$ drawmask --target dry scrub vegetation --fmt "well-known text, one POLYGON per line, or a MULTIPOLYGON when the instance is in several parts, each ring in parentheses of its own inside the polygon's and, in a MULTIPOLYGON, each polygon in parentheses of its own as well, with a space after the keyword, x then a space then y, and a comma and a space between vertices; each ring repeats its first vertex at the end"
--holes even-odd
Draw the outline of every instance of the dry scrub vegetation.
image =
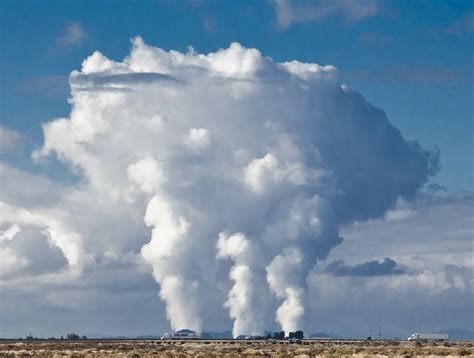
POLYGON ((326 357, 461 357, 474 357, 474 342, 419 343, 413 342, 381 341, 304 341, 300 344, 290 344, 286 342, 281 342, 274 344, 264 341, 174 341, 140 340, 89 340, 85 341, 0 341, 0 357, 89 357, 121 357, 125 358, 158 357, 200 357, 204 358, 219 357, 326 357))

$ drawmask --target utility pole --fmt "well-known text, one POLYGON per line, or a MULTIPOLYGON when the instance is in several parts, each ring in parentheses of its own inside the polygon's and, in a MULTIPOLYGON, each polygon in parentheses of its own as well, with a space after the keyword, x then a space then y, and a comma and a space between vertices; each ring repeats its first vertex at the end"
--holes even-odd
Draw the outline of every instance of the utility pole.
POLYGON ((380 337, 378 337, 380 341, 381 339, 381 326, 379 326, 378 336, 380 337))

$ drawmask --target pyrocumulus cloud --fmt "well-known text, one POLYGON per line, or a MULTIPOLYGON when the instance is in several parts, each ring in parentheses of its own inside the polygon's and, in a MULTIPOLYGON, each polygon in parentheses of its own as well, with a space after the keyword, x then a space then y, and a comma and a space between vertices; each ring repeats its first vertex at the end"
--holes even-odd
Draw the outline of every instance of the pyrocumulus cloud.
POLYGON ((342 242, 340 226, 383 216, 401 198, 409 201, 437 168, 437 154, 424 150, 415 142, 405 140, 381 110, 371 105, 358 93, 342 83, 335 67, 293 61, 277 63, 256 49, 246 48, 237 43, 213 53, 199 54, 191 48, 185 53, 148 46, 140 37, 135 37, 129 55, 119 63, 97 52, 85 59, 81 69, 70 74, 72 110, 68 118, 58 118, 44 124, 44 146, 33 153, 35 160, 54 155, 81 177, 74 189, 64 193, 65 212, 58 219, 53 212, 28 212, 23 209, 0 206, 9 216, 1 216, 0 241, 12 241, 25 226, 36 226, 64 253, 70 269, 77 273, 102 256, 117 260, 138 245, 139 256, 150 270, 157 283, 157 293, 166 306, 167 316, 173 329, 188 328, 200 331, 213 311, 211 296, 222 297, 219 292, 226 291, 221 302, 234 322, 233 335, 256 334, 275 321, 286 331, 303 328, 307 294, 307 278, 317 261, 326 258, 330 250, 342 242))

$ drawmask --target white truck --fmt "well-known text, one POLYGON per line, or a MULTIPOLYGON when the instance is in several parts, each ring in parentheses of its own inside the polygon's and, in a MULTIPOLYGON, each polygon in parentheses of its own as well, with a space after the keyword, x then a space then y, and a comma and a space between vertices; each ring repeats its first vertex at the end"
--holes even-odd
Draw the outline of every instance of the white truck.
POLYGON ((449 339, 449 335, 448 334, 440 333, 417 333, 410 335, 407 340, 410 341, 445 341, 449 339))

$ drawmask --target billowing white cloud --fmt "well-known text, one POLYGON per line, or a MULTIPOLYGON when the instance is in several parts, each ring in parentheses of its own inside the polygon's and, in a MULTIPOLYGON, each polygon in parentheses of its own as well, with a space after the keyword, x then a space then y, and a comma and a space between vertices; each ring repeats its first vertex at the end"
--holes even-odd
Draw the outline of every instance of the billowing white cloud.
POLYGON ((77 233, 67 230, 64 225, 60 220, 58 213, 32 213, 24 209, 14 207, 0 201, 0 227, 8 225, 8 229, 2 233, 2 237, 6 238, 12 241, 17 234, 21 232, 21 225, 38 227, 43 235, 47 236, 51 243, 61 249, 71 269, 80 271, 82 268, 82 260, 84 259, 81 246, 81 238, 77 233))
POLYGON ((234 260, 234 265, 231 269, 229 276, 234 283, 228 294, 228 299, 223 306, 229 308, 229 316, 234 320, 233 331, 233 337, 249 334, 256 335, 261 333, 264 329, 262 308, 267 300, 265 293, 260 288, 264 284, 263 277, 259 277, 258 272, 258 258, 254 255, 258 251, 254 246, 255 244, 241 233, 237 233, 230 236, 225 233, 220 233, 217 245, 217 258, 223 259, 228 258, 234 260))
POLYGON ((190 128, 190 129, 186 138, 186 142, 189 146, 189 147, 194 149, 197 150, 202 150, 206 148, 210 145, 211 140, 210 135, 210 131, 204 128, 190 128))
POLYGON ((0 233, 0 241, 3 240, 11 240, 21 231, 20 227, 16 224, 13 224, 10 226, 5 230, 1 232, 0 233))
POLYGON ((306 276, 305 268, 308 264, 304 262, 304 257, 300 250, 294 246, 286 249, 282 255, 277 255, 267 267, 267 280, 270 288, 279 298, 283 299, 283 302, 276 312, 276 321, 280 324, 282 329, 286 332, 293 332, 299 329, 302 325, 302 320, 304 313, 304 304, 303 302, 304 290, 301 282, 306 276))
POLYGON ((234 323, 234 335, 257 333, 276 322, 287 331, 304 327, 307 313, 308 285, 313 267, 341 243, 340 229, 353 223, 391 216, 402 220, 404 215, 386 214, 400 200, 410 201, 437 168, 437 154, 424 150, 415 142, 405 140, 381 110, 370 105, 359 93, 342 84, 334 67, 296 62, 276 63, 256 49, 248 49, 236 43, 210 54, 170 52, 148 45, 139 37, 132 40, 131 53, 120 62, 109 59, 97 51, 84 61, 81 69, 70 74, 72 110, 68 118, 58 118, 44 124, 44 145, 33 153, 33 158, 56 157, 78 176, 77 181, 54 188, 54 183, 38 183, 37 179, 8 167, 6 177, 15 194, 0 191, 0 198, 8 214, 0 231, 13 237, 1 243, 15 243, 20 233, 13 236, 11 227, 35 226, 61 251, 69 266, 84 274, 114 266, 132 265, 136 271, 150 271, 158 284, 159 296, 166 305, 166 314, 173 329, 188 328, 200 330, 217 316, 216 305, 225 307, 234 323), (14 177, 35 183, 45 191, 57 193, 55 197, 45 198, 41 191, 31 199, 15 189, 14 177))
POLYGON ((164 183, 166 179, 164 175, 157 162, 151 158, 146 158, 128 166, 127 171, 129 180, 134 183, 138 185, 141 190, 147 193, 151 193, 152 194, 157 191, 160 185, 164 183))

